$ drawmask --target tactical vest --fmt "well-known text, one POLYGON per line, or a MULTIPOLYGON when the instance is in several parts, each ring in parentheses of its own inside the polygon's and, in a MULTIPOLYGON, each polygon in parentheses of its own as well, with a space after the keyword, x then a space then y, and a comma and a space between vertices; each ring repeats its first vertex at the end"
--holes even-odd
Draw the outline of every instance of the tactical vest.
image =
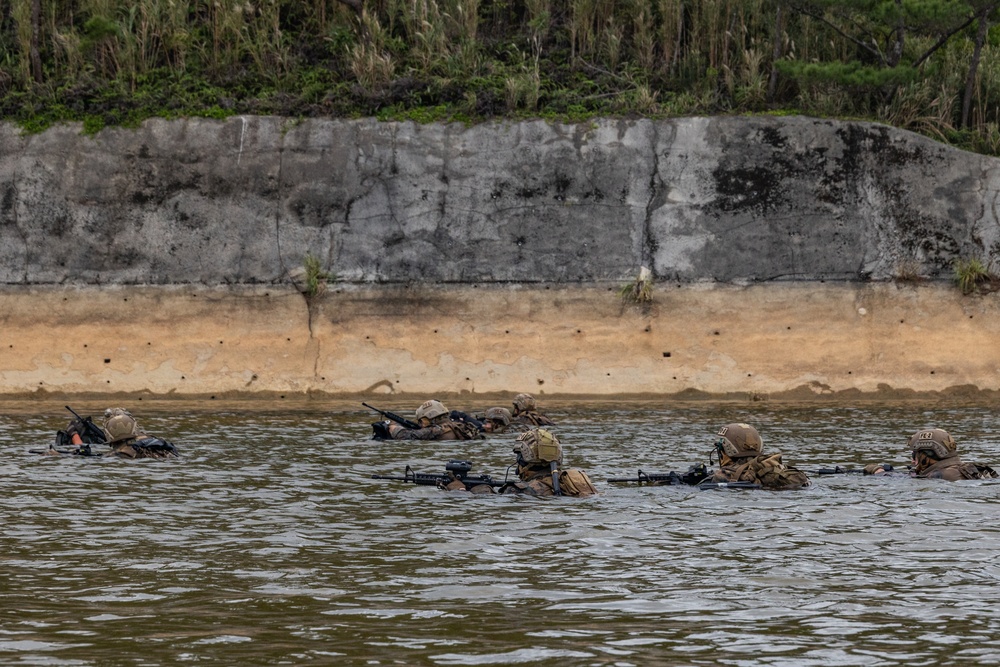
POLYGON ((173 444, 160 438, 150 437, 145 437, 130 441, 123 445, 117 446, 108 454, 114 456, 131 459, 148 458, 173 458, 179 456, 179 452, 173 444))
POLYGON ((534 411, 526 411, 519 413, 512 418, 512 423, 520 423, 532 426, 550 426, 555 424, 551 419, 534 411))
POLYGON ((752 457, 743 458, 721 468, 712 478, 717 481, 742 481, 761 484, 761 488, 773 490, 786 490, 802 488, 811 484, 805 473, 794 468, 785 466, 781 461, 781 453, 768 455, 762 454, 752 457))
MULTIPOLYGON (((584 497, 599 493, 585 472, 579 469, 565 469, 559 471, 560 495, 571 497, 584 497)), ((526 481, 514 482, 500 490, 504 493, 518 493, 536 496, 555 496, 551 474, 541 474, 526 481)))
POLYGON ((485 437, 483 435, 475 425, 465 422, 451 421, 443 425, 453 434, 453 438, 446 439, 465 440, 480 439, 485 437))
POLYGON ((949 481, 986 479, 995 478, 999 475, 991 467, 979 464, 962 462, 958 456, 953 456, 939 461, 917 474, 917 478, 942 479, 949 481))

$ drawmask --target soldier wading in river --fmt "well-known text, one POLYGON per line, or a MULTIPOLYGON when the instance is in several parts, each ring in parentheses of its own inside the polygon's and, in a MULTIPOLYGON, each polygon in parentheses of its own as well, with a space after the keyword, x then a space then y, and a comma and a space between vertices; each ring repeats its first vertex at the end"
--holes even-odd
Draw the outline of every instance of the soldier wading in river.
POLYGON ((536 401, 533 396, 525 393, 520 393, 515 396, 512 402, 513 409, 511 424, 522 424, 530 426, 545 426, 554 425, 554 422, 546 416, 537 412, 537 406, 536 401))
POLYGON ((390 437, 395 440, 468 440, 484 438, 477 426, 468 422, 452 419, 450 411, 440 402, 435 400, 428 400, 419 406, 414 413, 419 429, 410 429, 391 421, 386 425, 390 437))
POLYGON ((104 429, 108 444, 112 449, 103 456, 113 456, 130 459, 147 458, 171 458, 179 456, 177 448, 171 443, 163 439, 147 435, 140 430, 136 421, 128 410, 121 408, 110 408, 105 411, 104 420, 104 429))
POLYGON ((559 495, 579 497, 597 494, 597 490, 585 472, 578 469, 561 469, 562 455, 562 447, 555 435, 544 429, 533 429, 520 435, 513 450, 517 457, 517 473, 520 481, 510 483, 500 488, 500 493, 517 493, 538 496, 548 496, 559 495))
POLYGON ((66 455, 104 457, 111 456, 130 459, 149 458, 173 458, 179 456, 179 452, 175 445, 165 440, 147 435, 140 430, 135 419, 129 411, 123 408, 108 408, 104 414, 103 428, 98 428, 89 417, 81 418, 74 412, 75 419, 69 423, 65 431, 58 431, 55 444, 50 446, 48 450, 36 452, 51 456, 66 455), (107 445, 111 449, 107 451, 94 451, 91 445, 107 445), (63 449, 70 444, 74 449, 63 449))
POLYGON ((762 439, 755 428, 745 423, 733 423, 722 427, 714 444, 719 458, 720 468, 704 481, 713 482, 748 482, 760 484, 762 489, 777 490, 786 490, 802 488, 811 484, 805 473, 782 463, 780 453, 770 454, 762 454, 762 439))
MULTIPOLYGON (((914 477, 952 481, 975 479, 986 479, 998 477, 998 473, 988 466, 980 464, 962 461, 957 452, 957 445, 954 439, 948 432, 938 428, 917 431, 909 440, 912 463, 909 474, 914 477)), ((886 471, 882 464, 870 464, 864 468, 865 474, 884 475, 891 475, 891 471, 886 471)))
POLYGON ((524 432, 530 429, 528 426, 522 423, 512 423, 512 415, 509 409, 501 407, 492 407, 486 410, 481 420, 486 433, 495 434, 500 434, 508 432, 524 432))

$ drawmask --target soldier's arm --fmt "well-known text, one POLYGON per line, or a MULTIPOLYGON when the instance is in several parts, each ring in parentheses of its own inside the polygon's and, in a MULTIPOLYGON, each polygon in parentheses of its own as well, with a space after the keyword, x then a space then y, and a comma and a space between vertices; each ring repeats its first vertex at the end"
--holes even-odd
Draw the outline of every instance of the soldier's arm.
POLYGON ((418 429, 408 429, 398 424, 392 423, 389 427, 390 434, 394 440, 434 440, 439 438, 444 430, 439 426, 434 426, 418 429))

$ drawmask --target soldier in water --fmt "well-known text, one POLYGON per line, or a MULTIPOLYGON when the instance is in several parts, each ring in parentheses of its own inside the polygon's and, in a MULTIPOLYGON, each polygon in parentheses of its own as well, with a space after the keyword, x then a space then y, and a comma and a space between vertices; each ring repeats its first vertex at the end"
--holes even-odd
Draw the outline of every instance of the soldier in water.
POLYGON ((557 437, 547 430, 536 428, 521 434, 518 438, 513 450, 517 457, 517 474, 520 481, 510 483, 500 488, 499 493, 513 493, 537 496, 550 496, 557 495, 577 497, 591 496, 598 493, 590 479, 584 471, 577 469, 561 469, 563 449, 557 437))
POLYGON ((70 422, 65 431, 58 431, 56 438, 56 444, 43 453, 50 456, 59 456, 65 454, 81 456, 111 456, 130 459, 147 458, 173 458, 179 456, 179 452, 175 445, 163 439, 147 435, 140 430, 135 419, 129 411, 123 408, 108 408, 104 414, 103 428, 98 428, 89 417, 83 419, 75 414, 76 418, 70 422), (111 449, 106 451, 94 451, 91 446, 96 444, 107 445, 111 449), (62 449, 67 445, 75 446, 72 450, 62 449))
POLYGON ((525 393, 520 393, 515 396, 512 402, 513 408, 511 423, 527 425, 533 427, 555 425, 552 420, 538 412, 536 402, 533 396, 525 393))
POLYGON ((450 412, 441 402, 434 400, 427 400, 415 410, 416 421, 420 428, 410 429, 391 421, 386 426, 389 436, 395 440, 466 440, 479 439, 484 437, 480 432, 476 425, 469 422, 453 419, 450 412))
POLYGON ((530 428, 524 423, 512 423, 512 414, 507 408, 499 407, 493 407, 486 410, 481 420, 484 432, 492 434, 500 434, 508 432, 525 432, 530 428))
POLYGON ((104 430, 106 438, 106 444, 111 447, 111 451, 103 455, 130 459, 147 458, 173 458, 179 456, 179 452, 173 444, 163 439, 147 435, 140 430, 135 419, 129 411, 123 408, 110 408, 105 411, 104 420, 104 430))
POLYGON ((762 454, 762 440, 756 428, 744 423, 733 423, 722 427, 719 431, 714 446, 719 458, 719 469, 703 481, 710 482, 748 482, 760 484, 762 489, 777 490, 799 489, 807 486, 811 483, 805 473, 792 467, 785 466, 782 462, 780 453, 770 454, 762 454))
MULTIPOLYGON (((908 475, 916 478, 939 479, 950 481, 997 478, 999 474, 987 465, 962 461, 958 454, 956 441, 947 431, 937 428, 918 431, 910 438, 908 444, 911 451, 911 467, 908 475)), ((886 470, 884 464, 870 464, 864 468, 865 474, 876 475, 892 475, 892 468, 886 470)))

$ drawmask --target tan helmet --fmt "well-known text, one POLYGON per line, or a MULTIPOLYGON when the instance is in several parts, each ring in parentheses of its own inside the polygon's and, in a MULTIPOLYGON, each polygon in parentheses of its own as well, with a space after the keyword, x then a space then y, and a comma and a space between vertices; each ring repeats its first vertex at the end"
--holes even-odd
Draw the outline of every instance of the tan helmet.
POLYGON ((104 414, 104 431, 109 445, 139 437, 140 433, 136 421, 129 411, 123 408, 108 408, 104 414))
POLYGON ((933 458, 940 460, 954 456, 957 452, 957 444, 949 433, 939 428, 917 431, 908 441, 914 457, 919 450, 927 453, 933 458))
POLYGON ((759 454, 762 450, 762 440, 757 430, 753 427, 744 423, 733 423, 722 427, 717 433, 719 437, 715 444, 723 452, 732 458, 743 458, 759 454))
POLYGON ((508 409, 501 407, 493 407, 486 410, 484 418, 488 420, 500 422, 504 427, 509 426, 512 416, 508 409))
POLYGON ((515 413, 531 411, 536 410, 536 403, 534 397, 525 393, 519 393, 513 399, 513 405, 515 409, 515 413))
POLYGON ((417 421, 423 418, 433 420, 438 417, 449 414, 449 410, 440 402, 436 400, 428 400, 422 404, 416 409, 415 414, 417 421))
POLYGON ((521 462, 530 465, 542 463, 547 464, 553 461, 562 463, 562 448, 556 436, 546 429, 539 429, 535 428, 525 432, 519 435, 513 451, 518 454, 521 462))

